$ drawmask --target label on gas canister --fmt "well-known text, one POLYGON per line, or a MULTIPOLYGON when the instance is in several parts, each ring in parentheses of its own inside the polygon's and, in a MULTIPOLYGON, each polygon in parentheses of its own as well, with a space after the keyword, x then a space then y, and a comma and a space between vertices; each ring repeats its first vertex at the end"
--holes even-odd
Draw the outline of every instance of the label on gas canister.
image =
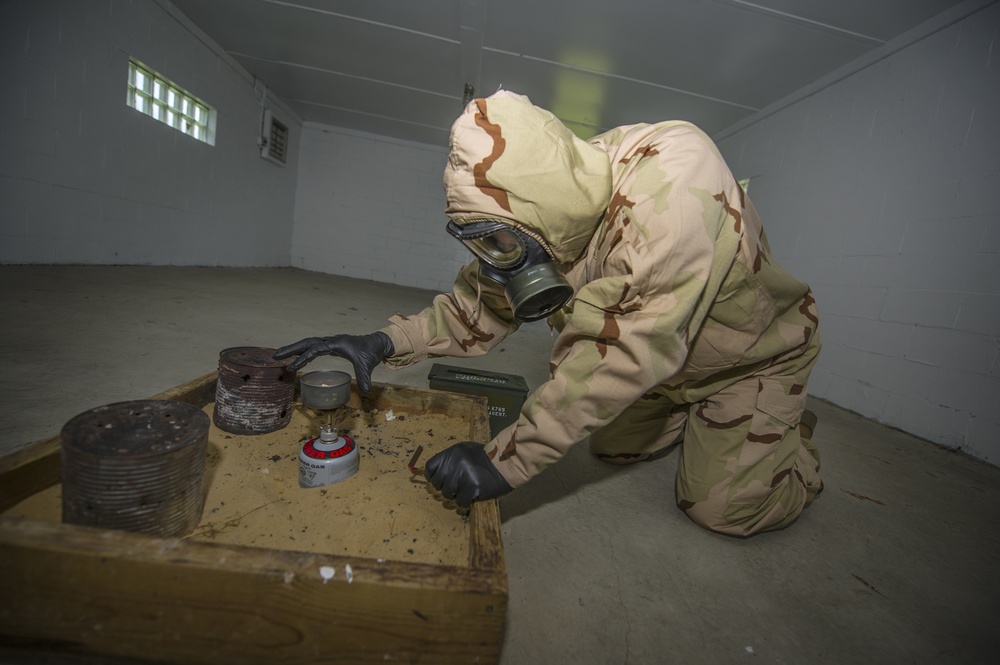
POLYGON ((299 455, 300 469, 299 485, 303 488, 321 487, 339 482, 355 474, 359 467, 359 456, 357 450, 356 443, 348 437, 342 437, 345 441, 345 445, 334 450, 324 451, 313 445, 317 440, 312 440, 306 443, 301 450, 299 455))

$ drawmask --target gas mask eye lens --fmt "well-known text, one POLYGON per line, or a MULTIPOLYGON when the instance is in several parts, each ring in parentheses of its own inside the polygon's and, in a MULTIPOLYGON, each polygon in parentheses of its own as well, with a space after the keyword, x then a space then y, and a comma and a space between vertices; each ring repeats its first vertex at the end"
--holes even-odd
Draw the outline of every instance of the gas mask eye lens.
POLYGON ((478 246, 478 251, 474 250, 476 254, 497 267, 505 267, 517 264, 523 253, 523 246, 519 238, 511 231, 504 229, 483 238, 470 241, 478 246))
POLYGON ((478 258, 495 267, 505 269, 516 267, 525 259, 525 248, 522 239, 507 225, 497 222, 473 222, 461 226, 450 220, 447 227, 449 234, 464 243, 478 258))

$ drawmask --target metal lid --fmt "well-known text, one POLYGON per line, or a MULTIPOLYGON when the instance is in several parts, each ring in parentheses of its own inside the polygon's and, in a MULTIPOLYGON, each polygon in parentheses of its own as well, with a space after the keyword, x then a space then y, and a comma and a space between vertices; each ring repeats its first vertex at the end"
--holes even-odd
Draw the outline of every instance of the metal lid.
POLYGON ((265 347, 231 347, 220 352, 220 360, 228 364, 246 367, 269 368, 284 368, 293 362, 296 358, 275 359, 273 355, 277 349, 265 347))
POLYGON ((191 405, 169 400, 137 400, 111 404, 93 409, 78 415, 66 423, 62 430, 62 446, 84 454, 106 457, 121 457, 138 458, 158 456, 196 443, 207 435, 210 425, 208 414, 191 405))

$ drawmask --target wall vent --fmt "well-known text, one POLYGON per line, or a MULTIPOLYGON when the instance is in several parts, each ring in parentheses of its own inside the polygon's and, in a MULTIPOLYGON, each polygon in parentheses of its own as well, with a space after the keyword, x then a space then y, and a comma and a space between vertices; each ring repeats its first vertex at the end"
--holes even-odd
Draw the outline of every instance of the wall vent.
POLYGON ((261 156, 276 163, 284 166, 287 160, 288 140, 288 127, 273 117, 271 110, 266 110, 264 114, 263 130, 261 141, 261 156))

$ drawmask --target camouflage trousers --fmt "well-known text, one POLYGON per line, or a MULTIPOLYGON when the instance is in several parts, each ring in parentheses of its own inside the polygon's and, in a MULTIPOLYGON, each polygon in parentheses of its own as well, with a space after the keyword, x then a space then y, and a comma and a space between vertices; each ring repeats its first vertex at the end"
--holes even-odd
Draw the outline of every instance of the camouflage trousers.
POLYGON ((809 438, 811 431, 798 425, 806 402, 806 381, 817 353, 810 353, 760 370, 693 401, 682 399, 706 391, 681 389, 652 393, 643 397, 605 427, 590 436, 591 450, 606 463, 629 463, 647 459, 673 445, 681 445, 675 489, 677 504, 696 523, 715 532, 741 536, 782 528, 795 520, 806 504, 822 490, 819 453, 809 438))

